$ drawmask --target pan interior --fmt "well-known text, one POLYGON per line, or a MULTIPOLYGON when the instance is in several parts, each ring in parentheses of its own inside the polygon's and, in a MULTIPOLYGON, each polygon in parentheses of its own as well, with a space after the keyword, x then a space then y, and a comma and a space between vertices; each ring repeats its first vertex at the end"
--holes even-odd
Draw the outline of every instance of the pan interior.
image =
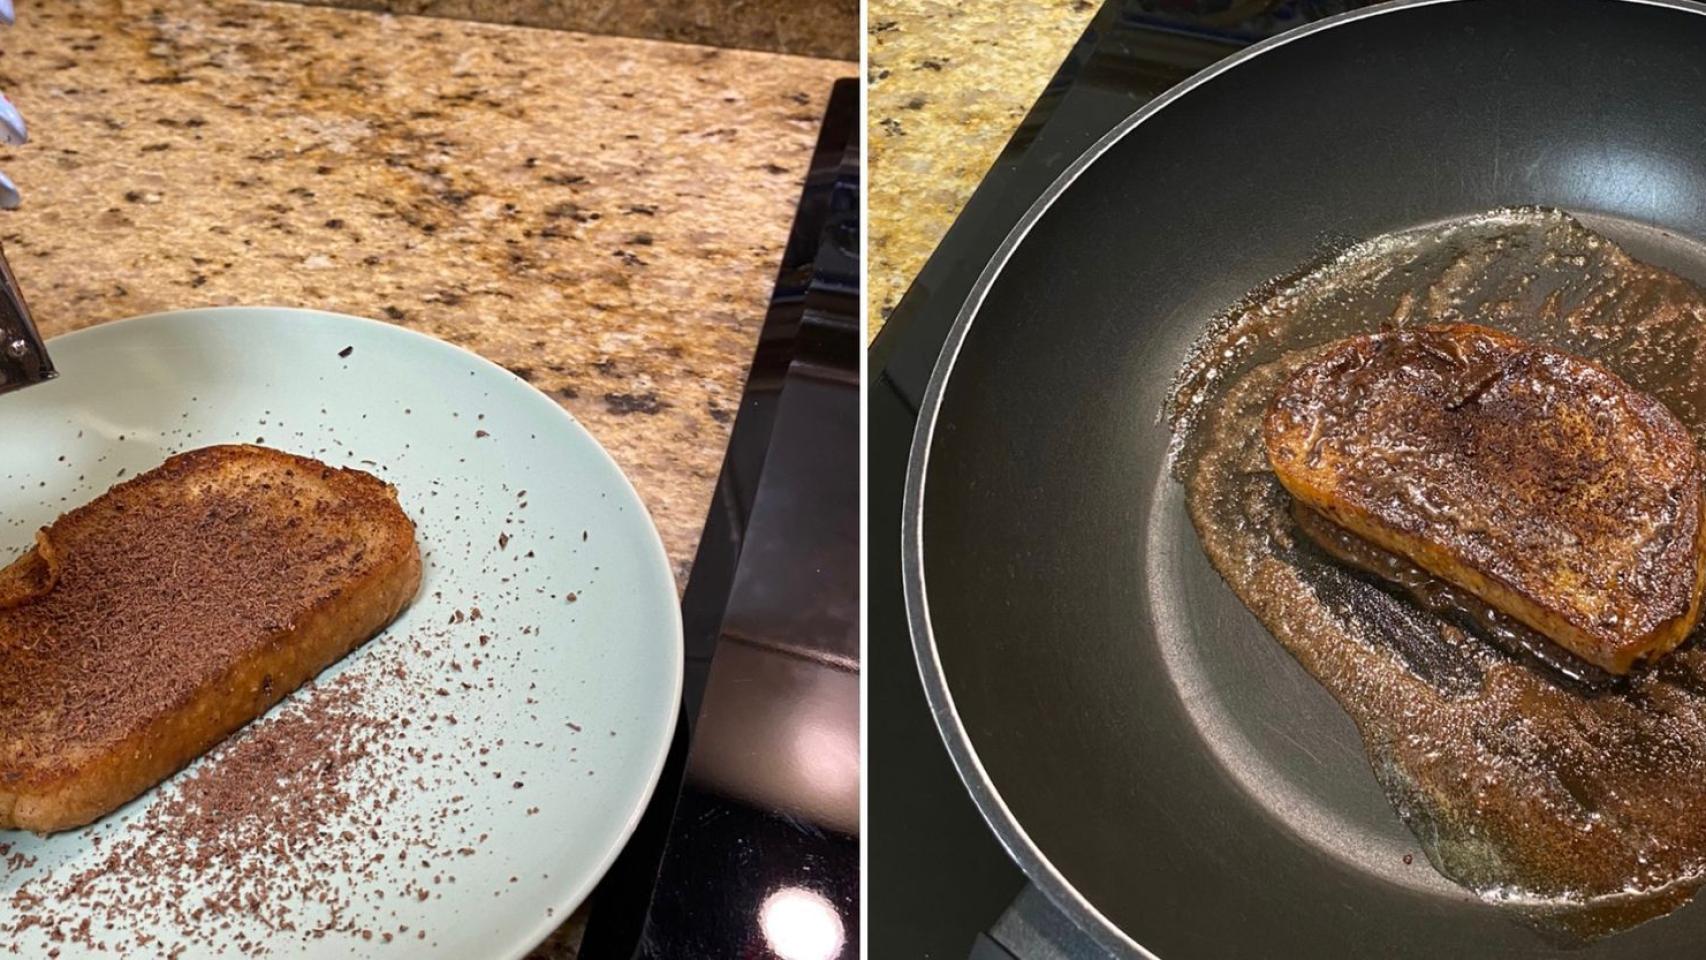
MULTIPOLYGON (((1550 957, 1558 945, 1435 875, 1377 785, 1350 719, 1239 602, 1206 561, 1167 470, 1168 427, 1159 417, 1170 381, 1206 323, 1250 290, 1356 240, 1517 203, 1565 208, 1639 258, 1706 282, 1706 165, 1695 158, 1706 137, 1706 99, 1679 94, 1697 82, 1706 21, 1696 9, 1591 0, 1481 0, 1412 5, 1310 34, 1245 61, 1194 88, 1133 128, 1059 193, 995 276, 952 354, 953 368, 921 422, 931 441, 919 495, 920 579, 909 587, 927 602, 928 631, 955 714, 947 734, 970 750, 999 802, 984 809, 1030 871, 1058 900, 1086 905, 1107 920, 1106 941, 1172 958, 1298 955, 1550 957)), ((1706 915, 1698 905, 1576 950, 1577 957, 1666 956, 1706 938, 1706 915)))

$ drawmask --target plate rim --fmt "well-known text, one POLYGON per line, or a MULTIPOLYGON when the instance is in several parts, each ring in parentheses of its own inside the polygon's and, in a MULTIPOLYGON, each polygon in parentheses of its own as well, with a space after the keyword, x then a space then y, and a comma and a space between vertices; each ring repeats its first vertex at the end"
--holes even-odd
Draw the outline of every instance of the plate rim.
POLYGON ((618 462, 579 420, 533 385, 492 360, 463 347, 407 327, 370 318, 312 308, 258 303, 225 306, 213 305, 150 312, 103 321, 45 338, 50 355, 55 345, 113 329, 141 323, 200 318, 213 322, 226 322, 221 315, 264 317, 275 323, 280 315, 294 315, 372 329, 381 336, 394 336, 428 350, 438 350, 483 367, 525 387, 532 396, 527 402, 546 405, 575 433, 588 442, 616 478, 650 533, 645 550, 663 580, 675 588, 664 619, 669 650, 669 708, 662 729, 669 731, 649 753, 644 789, 627 813, 597 862, 556 906, 561 914, 549 914, 518 936, 515 948, 492 953, 493 960, 521 960, 560 927, 587 899, 626 848, 657 791, 680 718, 685 670, 685 644, 679 591, 669 557, 649 508, 618 462))

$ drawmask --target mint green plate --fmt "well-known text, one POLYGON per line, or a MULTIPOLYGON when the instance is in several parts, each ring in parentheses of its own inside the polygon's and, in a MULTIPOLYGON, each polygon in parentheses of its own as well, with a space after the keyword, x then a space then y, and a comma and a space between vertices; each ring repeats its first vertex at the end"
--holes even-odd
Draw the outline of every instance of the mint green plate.
MULTIPOLYGON (((373 683, 364 707, 423 720, 395 730, 392 753, 359 761, 356 796, 408 839, 362 832, 284 856, 256 848, 244 868, 278 880, 294 868, 315 871, 321 902, 289 904, 298 932, 277 932, 243 912, 187 927, 154 911, 112 917, 64 894, 63 878, 136 841, 148 807, 174 794, 196 765, 94 826, 49 837, 0 833, 21 868, 0 867, 0 930, 18 924, 13 892, 46 894, 46 910, 72 925, 85 914, 112 956, 238 956, 238 937, 264 944, 275 957, 521 958, 585 898, 629 836, 657 781, 675 725, 682 681, 682 642, 676 588, 661 542, 633 488, 593 438, 552 401, 503 369, 456 347, 387 324, 313 311, 258 307, 196 310, 147 316, 90 328, 49 341, 60 379, 0 399, 0 562, 28 547, 35 528, 177 451, 215 443, 254 442, 369 471, 392 483, 416 524, 426 563, 420 595, 398 622, 267 715, 300 710, 340 674, 405 672, 373 683), (346 856, 352 864, 379 857, 372 870, 325 870, 325 863, 346 856), (302 933, 327 922, 332 904, 349 932, 302 933), (459 722, 424 722, 434 714, 454 714, 459 722), (412 748, 426 761, 399 761, 412 748)), ((14 938, 23 956, 77 957, 89 950, 33 928, 14 938)), ((224 877, 192 877, 180 900, 189 904, 229 888, 224 877)))

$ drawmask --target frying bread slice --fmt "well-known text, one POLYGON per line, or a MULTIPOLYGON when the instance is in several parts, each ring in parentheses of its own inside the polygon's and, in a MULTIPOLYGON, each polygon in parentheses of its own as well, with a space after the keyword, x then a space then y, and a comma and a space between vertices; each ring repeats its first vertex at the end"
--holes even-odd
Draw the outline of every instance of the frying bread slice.
POLYGON ((53 832, 86 824, 110 812, 184 766, 380 630, 407 605, 420 585, 421 565, 413 524, 399 506, 393 488, 368 474, 257 446, 227 444, 183 453, 62 516, 38 534, 35 547, 0 573, 0 828, 53 832))
POLYGON ((1477 596, 1591 663, 1618 674, 1675 648, 1696 624, 1706 577, 1701 468, 1693 438, 1663 405, 1596 364, 1483 327, 1451 324, 1388 331, 1339 341, 1296 373, 1272 399, 1264 423, 1265 450, 1276 475, 1291 495, 1353 532, 1477 596))

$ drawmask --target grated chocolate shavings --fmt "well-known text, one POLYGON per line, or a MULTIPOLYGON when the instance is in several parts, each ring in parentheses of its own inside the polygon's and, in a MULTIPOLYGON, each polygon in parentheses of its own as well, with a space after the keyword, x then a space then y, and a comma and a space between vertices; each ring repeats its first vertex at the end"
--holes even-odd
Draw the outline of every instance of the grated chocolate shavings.
POLYGON ((350 533, 366 504, 323 499, 319 487, 288 475, 269 474, 265 485, 234 494, 214 490, 190 499, 172 493, 177 472, 195 476, 199 452, 185 455, 64 516, 48 529, 60 565, 57 586, 38 600, 3 611, 0 636, 8 637, 6 669, 0 671, 0 765, 44 776, 67 750, 99 749, 138 730, 216 680, 235 657, 263 646, 297 614, 370 569, 380 551, 363 563, 363 543, 350 533))

